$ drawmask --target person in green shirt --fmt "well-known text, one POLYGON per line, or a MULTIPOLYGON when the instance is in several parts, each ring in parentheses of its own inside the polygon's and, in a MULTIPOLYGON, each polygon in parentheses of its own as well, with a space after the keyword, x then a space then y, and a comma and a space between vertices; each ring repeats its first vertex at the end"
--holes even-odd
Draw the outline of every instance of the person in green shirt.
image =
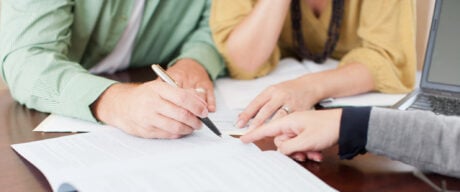
POLYGON ((64 0, 27 0, 23 1, 3 0, 0 14, 0 71, 15 100, 29 107, 40 111, 64 115, 94 122, 99 121, 117 127, 130 134, 147 138, 177 138, 190 133, 202 125, 196 116, 205 117, 208 112, 215 110, 212 80, 225 73, 225 66, 213 43, 208 24, 210 1, 206 0, 183 1, 179 0, 134 0, 128 1, 122 0, 100 1, 80 0, 76 1, 64 0), (112 72, 130 67, 148 66, 155 63, 169 66, 167 71, 183 88, 174 88, 159 80, 150 81, 142 84, 120 83, 94 74, 112 72), (206 95, 195 92, 197 88, 206 90, 206 95))

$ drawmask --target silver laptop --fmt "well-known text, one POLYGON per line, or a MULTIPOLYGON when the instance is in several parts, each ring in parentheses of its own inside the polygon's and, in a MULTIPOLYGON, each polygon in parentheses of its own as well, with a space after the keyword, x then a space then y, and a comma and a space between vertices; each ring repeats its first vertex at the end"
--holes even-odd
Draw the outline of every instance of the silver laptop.
POLYGON ((401 110, 429 110, 439 114, 460 116, 460 0, 437 0, 435 6, 429 37, 421 80, 420 84, 420 88, 414 91, 396 104, 395 107, 401 110))

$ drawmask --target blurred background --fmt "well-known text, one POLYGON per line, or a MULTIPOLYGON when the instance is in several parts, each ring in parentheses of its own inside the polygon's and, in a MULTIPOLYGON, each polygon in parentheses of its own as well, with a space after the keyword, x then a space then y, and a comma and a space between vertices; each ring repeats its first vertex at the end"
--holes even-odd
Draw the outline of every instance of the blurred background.
MULTIPOLYGON (((417 35, 416 39, 418 67, 419 70, 421 70, 423 63, 425 53, 425 49, 428 36, 427 32, 431 23, 431 20, 433 8, 435 0, 414 0, 416 4, 417 24, 417 35)), ((7 88, 4 82, 3 83, 3 78, 0 78, 0 91, 1 89, 5 89, 7 88)), ((0 12, 1 10, 1 0, 0 1, 0 12)), ((0 13, 0 18, 1 16, 1 11, 0 13)), ((1 17, 0 20, 1 22, 1 17)))

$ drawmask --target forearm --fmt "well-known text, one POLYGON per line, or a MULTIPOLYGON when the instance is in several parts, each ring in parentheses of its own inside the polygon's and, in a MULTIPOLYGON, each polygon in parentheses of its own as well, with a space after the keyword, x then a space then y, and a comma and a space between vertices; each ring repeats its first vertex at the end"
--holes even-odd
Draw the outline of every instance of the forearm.
POLYGON ((335 69, 322 72, 304 75, 300 79, 308 88, 314 91, 307 91, 314 94, 309 96, 318 101, 325 98, 334 97, 340 97, 353 95, 370 91, 374 89, 374 81, 371 74, 365 65, 359 64, 351 64, 335 69))
POLYGON ((58 114, 73 117, 90 121, 95 121, 94 117, 90 110, 90 106, 105 89, 111 85, 114 81, 101 77, 90 74, 84 69, 76 63, 65 61, 51 59, 53 58, 60 57, 52 54, 41 54, 32 56, 23 52, 18 52, 11 55, 3 64, 6 74, 6 80, 11 88, 10 90, 15 100, 28 107, 43 112, 58 114), (32 61, 40 61, 38 64, 32 61))
POLYGON ((387 156, 393 159, 399 160, 417 167, 423 170, 427 170, 456 177, 460 177, 460 146, 460 117, 436 115, 430 112, 416 111, 401 111, 378 108, 374 108, 371 113, 369 123, 368 136, 366 148, 369 152, 387 156))
POLYGON ((89 105, 109 86, 115 82, 110 80, 89 74, 81 65, 69 59, 69 50, 72 34, 71 30, 74 16, 72 12, 74 4, 69 1, 61 1, 47 0, 45 1, 2 1, 2 20, 0 28, 10 29, 1 31, 0 40, 0 71, 4 76, 14 98, 21 103, 40 111, 54 113, 94 121, 89 105))
POLYGON ((289 9, 290 0, 259 0, 254 9, 232 32, 229 37, 226 44, 226 48, 230 59, 237 67, 249 72, 255 72, 269 57, 275 48, 287 13, 289 9))

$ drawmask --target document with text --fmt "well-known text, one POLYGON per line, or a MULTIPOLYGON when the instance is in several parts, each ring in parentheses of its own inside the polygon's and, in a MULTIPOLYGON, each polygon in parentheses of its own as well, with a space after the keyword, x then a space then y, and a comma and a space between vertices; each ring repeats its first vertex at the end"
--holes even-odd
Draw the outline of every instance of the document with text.
POLYGON ((12 145, 13 149, 39 169, 46 177, 54 191, 198 191, 290 191, 336 191, 321 180, 289 158, 276 151, 260 151, 254 144, 243 144, 239 140, 225 135, 222 139, 209 132, 200 131, 183 138, 174 140, 158 139, 144 139, 128 135, 116 129, 107 129, 95 132, 85 133, 33 142, 12 145))

